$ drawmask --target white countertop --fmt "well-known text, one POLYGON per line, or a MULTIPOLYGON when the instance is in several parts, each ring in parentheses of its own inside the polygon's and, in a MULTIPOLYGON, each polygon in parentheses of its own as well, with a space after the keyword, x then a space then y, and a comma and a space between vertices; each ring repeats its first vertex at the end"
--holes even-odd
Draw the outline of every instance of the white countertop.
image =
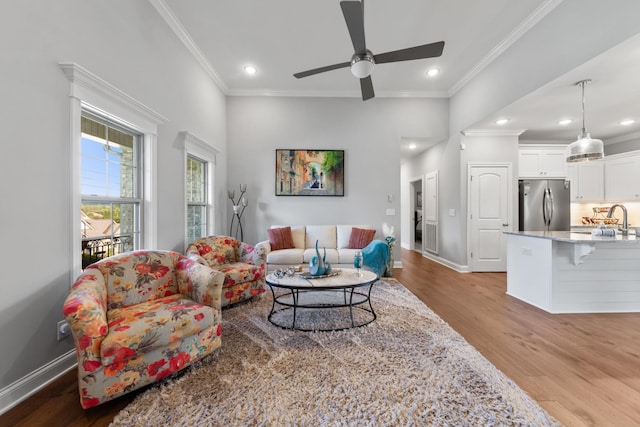
POLYGON ((592 236, 590 233, 590 229, 587 229, 583 232, 559 231, 505 231, 504 234, 518 235, 522 236, 547 239, 572 243, 611 242, 617 242, 640 243, 640 236, 632 235, 623 235, 618 233, 614 236, 592 236))

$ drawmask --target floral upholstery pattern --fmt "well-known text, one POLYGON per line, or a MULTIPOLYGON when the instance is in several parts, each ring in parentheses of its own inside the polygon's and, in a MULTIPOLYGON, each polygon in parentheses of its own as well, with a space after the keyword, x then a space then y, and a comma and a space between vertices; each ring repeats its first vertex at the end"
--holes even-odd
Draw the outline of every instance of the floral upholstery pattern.
POLYGON ((209 354, 221 344, 221 296, 224 274, 202 265, 176 252, 166 251, 135 251, 109 257, 90 265, 78 278, 73 285, 63 307, 63 313, 71 327, 78 360, 78 379, 82 408, 89 408, 164 378, 209 354))
POLYGON ((206 265, 218 271, 222 272, 225 276, 222 293, 222 307, 248 299, 265 292, 266 253, 263 247, 257 248, 231 237, 225 236, 210 236, 197 239, 189 244, 185 252, 188 257, 201 264, 206 265))

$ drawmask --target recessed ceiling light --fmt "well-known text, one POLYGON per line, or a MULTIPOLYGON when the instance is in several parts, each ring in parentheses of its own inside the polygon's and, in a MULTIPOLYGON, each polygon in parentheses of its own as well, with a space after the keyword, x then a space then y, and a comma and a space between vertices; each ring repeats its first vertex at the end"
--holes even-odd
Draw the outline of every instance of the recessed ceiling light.
POLYGON ((631 119, 626 119, 621 121, 620 120, 619 124, 625 126, 631 125, 631 124, 635 123, 635 120, 631 119))
POLYGON ((565 119, 558 121, 558 124, 564 126, 569 124, 573 122, 572 121, 571 119, 565 119))
POLYGON ((509 119, 503 118, 504 119, 500 119, 495 122, 498 125, 503 125, 509 122, 509 119))
POLYGON ((409 146, 409 149, 413 150, 417 148, 415 147, 417 147, 415 143, 411 143, 409 146))
POLYGON ((439 75, 439 69, 435 68, 431 68, 433 69, 429 69, 426 74, 430 77, 435 77, 438 73, 439 75))
POLYGON ((244 67, 244 69, 245 73, 249 75, 254 75, 258 72, 257 71, 256 67, 249 65, 248 65, 244 67))

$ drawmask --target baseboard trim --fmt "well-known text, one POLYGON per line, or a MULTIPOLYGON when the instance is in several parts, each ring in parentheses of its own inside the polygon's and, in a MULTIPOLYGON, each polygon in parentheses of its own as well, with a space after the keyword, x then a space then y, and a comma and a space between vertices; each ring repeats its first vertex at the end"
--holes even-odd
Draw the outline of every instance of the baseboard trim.
POLYGON ((77 365, 75 349, 73 349, 11 384, 0 390, 0 416, 15 406, 40 390, 77 365))
POLYGON ((461 265, 457 264, 428 252, 422 252, 423 257, 427 258, 442 265, 454 270, 460 273, 469 273, 470 271, 468 265, 461 265))

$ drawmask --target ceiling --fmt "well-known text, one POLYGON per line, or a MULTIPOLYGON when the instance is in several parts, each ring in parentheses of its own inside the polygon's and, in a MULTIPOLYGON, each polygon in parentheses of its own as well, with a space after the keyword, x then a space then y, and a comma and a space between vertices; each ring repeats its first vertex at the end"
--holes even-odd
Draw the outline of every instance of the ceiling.
MULTIPOLYGON (((350 60, 353 49, 338 0, 245 0, 223 1, 201 0, 149 0, 227 95, 254 95, 361 97, 359 85, 348 67, 300 79, 293 78, 294 73, 350 60), (257 73, 251 77, 243 71, 246 65, 256 66, 257 73)), ((367 47, 375 54, 444 40, 446 44, 442 57, 377 65, 372 75, 376 97, 450 97, 454 94, 529 28, 554 8, 562 0, 500 0, 466 1, 406 0, 398 1, 365 0, 365 23, 367 47), (429 68, 438 68, 441 72, 432 79, 425 74, 429 68), (465 13, 460 13, 462 1, 465 13)), ((637 77, 640 69, 640 38, 617 47, 473 126, 479 129, 498 129, 493 121, 503 116, 511 120, 499 129, 527 129, 520 139, 570 142, 576 139, 581 127, 581 92, 574 82, 587 78, 594 79, 586 88, 587 128, 594 138, 606 139, 640 131, 640 81, 637 77), (616 124, 624 118, 635 118, 639 122, 625 128, 616 124), (562 118, 570 118, 575 121, 564 128, 556 124, 562 118)), ((426 149, 438 140, 402 138, 400 145, 403 158, 426 149), (417 146, 413 151, 407 147, 412 143, 417 146)))
POLYGON ((603 139, 605 145, 633 138, 640 140, 640 35, 636 35, 508 106, 472 126, 479 129, 499 129, 504 128, 527 129, 519 139, 524 140, 569 143, 575 141, 582 128, 582 89, 575 83, 589 78, 593 81, 585 86, 585 122, 586 128, 593 138, 603 139), (509 119, 508 125, 497 126, 495 121, 501 118, 509 119), (620 125, 621 120, 633 119, 637 122, 627 126, 620 125), (572 123, 563 127, 557 123, 563 119, 571 119, 572 123))

